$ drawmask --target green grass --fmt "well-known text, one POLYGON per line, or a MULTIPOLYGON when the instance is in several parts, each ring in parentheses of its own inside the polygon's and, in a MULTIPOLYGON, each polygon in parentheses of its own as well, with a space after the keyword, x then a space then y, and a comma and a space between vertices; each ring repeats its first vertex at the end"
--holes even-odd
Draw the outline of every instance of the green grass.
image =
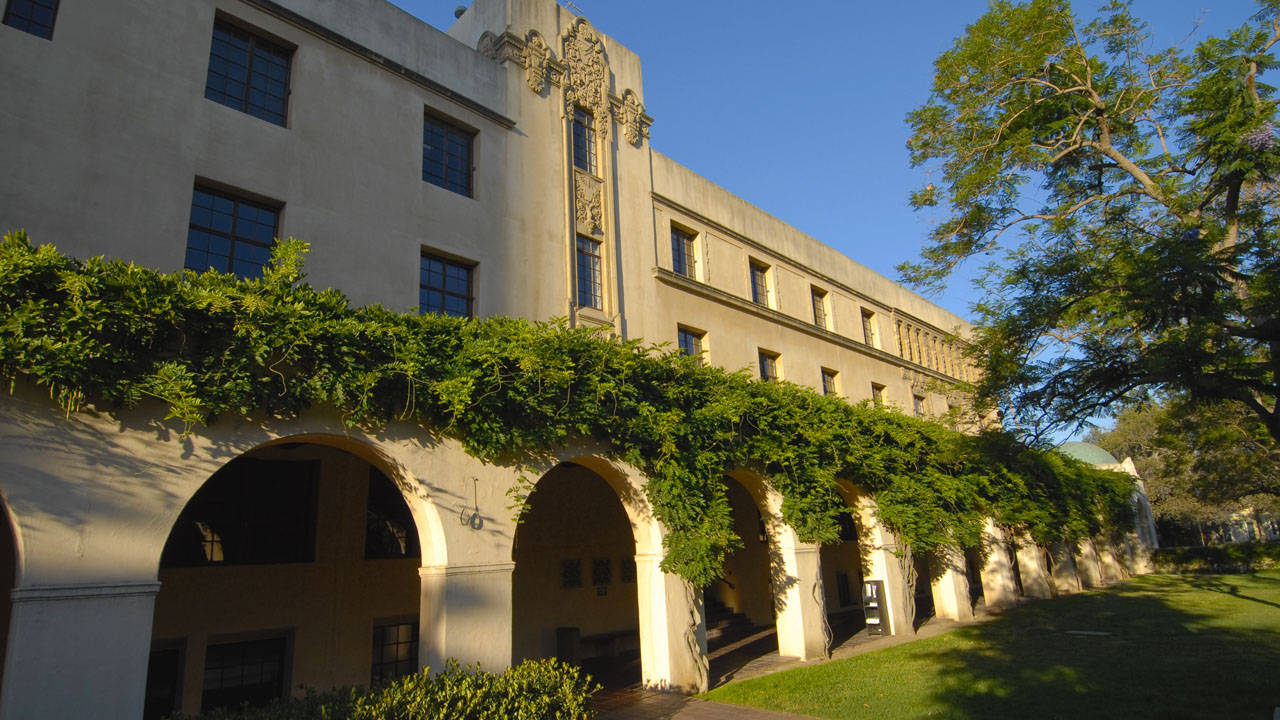
POLYGON ((874 652, 723 686, 708 694, 709 699, 827 718, 1114 718, 1271 718, 1280 701, 1280 570, 1243 575, 1145 576, 1119 587, 1020 606, 990 622, 874 652), (1072 635, 1067 630, 1108 632, 1106 636, 1072 635))

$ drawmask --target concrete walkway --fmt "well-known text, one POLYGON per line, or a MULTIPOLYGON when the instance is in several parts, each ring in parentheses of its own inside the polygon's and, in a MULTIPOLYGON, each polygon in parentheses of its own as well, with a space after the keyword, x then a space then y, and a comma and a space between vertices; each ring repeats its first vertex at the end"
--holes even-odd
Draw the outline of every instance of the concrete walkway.
MULTIPOLYGON (((599 692, 596 698, 597 720, 794 720, 805 716, 783 713, 709 701, 676 694, 645 690, 637 687, 599 692)), ((806 661, 778 656, 772 630, 767 630, 747 638, 711 656, 713 686, 796 668, 828 662, 827 657, 806 661)), ((930 618, 914 634, 895 636, 868 636, 864 630, 851 636, 832 650, 831 659, 841 659, 944 633, 970 623, 930 618)), ((980 607, 974 622, 982 622, 996 615, 980 607)))

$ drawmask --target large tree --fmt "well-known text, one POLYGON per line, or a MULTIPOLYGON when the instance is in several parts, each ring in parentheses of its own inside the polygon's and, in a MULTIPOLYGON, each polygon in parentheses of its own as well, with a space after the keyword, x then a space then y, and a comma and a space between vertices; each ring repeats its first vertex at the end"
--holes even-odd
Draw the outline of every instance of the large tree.
POLYGON ((1113 404, 1157 389, 1183 393, 1193 400, 1225 400, 1251 412, 1271 436, 1279 440, 1280 258, 1276 179, 1280 156, 1274 123, 1278 105, 1262 76, 1276 64, 1270 52, 1280 38, 1280 0, 1262 1, 1259 13, 1227 36, 1208 38, 1193 48, 1152 49, 1143 25, 1122 1, 1111 2, 1090 22, 1082 22, 1065 0, 997 1, 938 59, 931 98, 910 114, 912 163, 928 168, 928 185, 912 195, 912 205, 943 211, 919 262, 902 265, 903 278, 927 289, 940 287, 959 263, 994 252, 1006 256, 985 268, 973 356, 984 370, 976 396, 1006 409, 1006 419, 1034 435, 1084 422, 1113 404))

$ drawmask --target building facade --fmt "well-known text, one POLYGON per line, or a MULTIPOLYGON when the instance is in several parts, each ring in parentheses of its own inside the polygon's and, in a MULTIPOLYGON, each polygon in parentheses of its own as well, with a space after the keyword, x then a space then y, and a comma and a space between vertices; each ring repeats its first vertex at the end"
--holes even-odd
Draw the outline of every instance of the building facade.
MULTIPOLYGON (((309 242, 308 282, 344 291, 356 303, 461 315, 555 318, 680 347, 710 363, 927 416, 942 416, 956 400, 944 388, 971 375, 952 340, 969 329, 964 321, 725 191, 652 149, 639 57, 552 0, 478 0, 444 33, 379 0, 8 0, 0 33, 0 137, 9 171, 0 183, 0 228, 21 229, 73 256, 119 256, 149 267, 259 274, 275 238, 292 236, 309 242)), ((9 531, 0 541, 0 574, 9 587, 0 717, 153 717, 275 697, 309 686, 364 684, 453 658, 495 669, 529 656, 629 663, 647 686, 693 691, 708 686, 708 617, 714 609, 775 630, 781 654, 812 658, 827 651, 831 616, 857 609, 863 579, 883 581, 885 627, 901 633, 907 597, 895 539, 875 523, 872 498, 848 485, 849 531, 839 546, 806 546, 780 520, 780 498, 763 479, 742 471, 726 479, 744 548, 730 558, 725 583, 701 590, 659 570, 663 530, 645 503, 642 474, 590 446, 564 448, 536 481, 527 519, 518 526, 506 506, 526 469, 488 464, 411 426, 357 434, 321 408, 289 421, 220 422, 184 438, 149 406, 116 417, 89 411, 69 416, 21 382, 0 404, 0 485, 9 531)), ((930 601, 937 613, 963 619, 973 612, 964 556, 934 567, 930 601)), ((982 559, 986 593, 1012 583, 1007 567, 982 559)))

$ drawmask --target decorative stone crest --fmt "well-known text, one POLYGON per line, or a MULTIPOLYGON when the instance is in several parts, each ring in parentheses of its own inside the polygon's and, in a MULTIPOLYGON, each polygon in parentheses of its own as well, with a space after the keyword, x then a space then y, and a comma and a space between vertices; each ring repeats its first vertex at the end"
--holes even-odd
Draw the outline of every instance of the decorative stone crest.
POLYGON ((523 63, 526 69, 526 80, 529 87, 535 94, 541 94, 546 86, 547 65, 550 54, 550 50, 542 36, 535 30, 531 30, 526 35, 525 46, 523 53, 523 63))
POLYGON ((484 31, 477 42, 476 48, 479 53, 492 60, 498 60, 499 56, 499 47, 498 37, 489 31, 484 31))
POLYGON ((566 67, 564 89, 566 110, 571 113, 577 105, 589 108, 595 119, 596 130, 601 138, 607 136, 609 123, 608 74, 602 41, 586 19, 579 17, 573 23, 564 36, 562 57, 566 67))
POLYGON ((580 172, 575 172, 575 218, 579 231, 592 235, 601 236, 603 232, 602 188, 598 180, 580 172))
POLYGON ((629 88, 623 92, 622 105, 622 120, 623 136, 628 143, 638 146, 641 142, 646 130, 643 120, 644 114, 644 108, 634 91, 629 88))

